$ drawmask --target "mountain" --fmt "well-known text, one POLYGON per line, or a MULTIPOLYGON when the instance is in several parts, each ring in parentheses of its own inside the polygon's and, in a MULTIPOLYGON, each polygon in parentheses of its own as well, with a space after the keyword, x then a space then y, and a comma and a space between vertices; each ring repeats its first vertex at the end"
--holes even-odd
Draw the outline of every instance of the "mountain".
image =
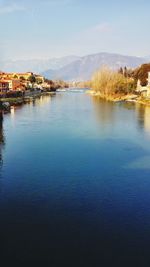
POLYGON ((36 73, 40 73, 48 69, 52 69, 55 70, 64 67, 64 66, 73 62, 79 59, 79 57, 75 56, 67 56, 65 57, 60 58, 44 59, 46 60, 42 59, 24 60, 15 60, 17 61, 9 60, 1 62, 0 63, 0 69, 7 72, 26 72, 31 71, 36 73))
POLYGON ((77 60, 57 70, 52 71, 51 69, 47 69, 49 70, 43 72, 42 74, 46 77, 50 79, 62 79, 67 81, 76 80, 76 81, 87 80, 91 78, 92 74, 103 66, 108 66, 113 69, 118 69, 125 66, 129 68, 134 68, 146 62, 146 60, 147 59, 133 56, 126 56, 117 54, 105 53, 100 53, 91 55, 81 57, 77 60))
POLYGON ((94 72, 104 65, 106 65, 113 69, 118 69, 125 66, 132 68, 134 68, 142 64, 150 61, 150 56, 143 58, 131 56, 125 56, 117 54, 105 53, 100 53, 96 54, 88 55, 83 57, 73 56, 68 56, 60 58, 45 59, 23 60, 17 60, 15 61, 11 60, 0 62, 0 70, 8 72, 26 72, 30 71, 43 74, 46 78, 53 79, 60 79, 68 81, 76 80, 79 81, 86 80, 90 79, 93 73, 94 72))

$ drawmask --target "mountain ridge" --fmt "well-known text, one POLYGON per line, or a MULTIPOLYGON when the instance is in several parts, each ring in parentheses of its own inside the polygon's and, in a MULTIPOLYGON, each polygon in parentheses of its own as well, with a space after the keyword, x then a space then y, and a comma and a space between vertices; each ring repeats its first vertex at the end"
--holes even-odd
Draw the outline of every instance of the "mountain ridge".
POLYGON ((118 69, 125 66, 129 68, 135 68, 139 66, 144 63, 150 62, 150 56, 141 57, 124 55, 115 53, 101 52, 99 53, 90 54, 83 56, 76 56, 72 55, 59 58, 43 59, 19 60, 9 60, 0 62, 0 70, 7 72, 26 72, 30 71, 41 74, 49 79, 60 79, 68 81, 72 81, 75 80, 79 81, 91 79, 92 74, 103 66, 107 66, 113 69, 118 69))
POLYGON ((111 53, 101 52, 81 57, 77 60, 70 63, 61 68, 56 70, 52 70, 50 69, 41 73, 41 74, 50 79, 62 79, 67 81, 78 80, 83 81, 81 80, 86 80, 91 79, 92 74, 103 66, 107 66, 113 69, 118 69, 121 67, 135 68, 142 64, 147 62, 147 59, 145 58, 133 56, 128 56, 115 53, 111 53))

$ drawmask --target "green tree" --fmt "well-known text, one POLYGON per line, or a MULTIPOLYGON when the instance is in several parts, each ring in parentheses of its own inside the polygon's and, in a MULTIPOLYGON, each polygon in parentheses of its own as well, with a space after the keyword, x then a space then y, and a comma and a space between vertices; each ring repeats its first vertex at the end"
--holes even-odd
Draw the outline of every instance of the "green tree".
POLYGON ((126 65, 124 68, 124 72, 123 72, 125 77, 128 77, 128 71, 126 65))
POLYGON ((20 76, 20 79, 21 81, 25 81, 25 78, 22 76, 20 76))
POLYGON ((36 82, 36 79, 34 75, 31 75, 28 80, 32 83, 32 84, 36 82))
POLYGON ((118 73, 123 75, 123 68, 121 66, 120 69, 119 68, 118 73))
POLYGON ((32 84, 32 88, 33 88, 34 84, 36 81, 36 77, 32 74, 28 79, 31 84, 32 84))

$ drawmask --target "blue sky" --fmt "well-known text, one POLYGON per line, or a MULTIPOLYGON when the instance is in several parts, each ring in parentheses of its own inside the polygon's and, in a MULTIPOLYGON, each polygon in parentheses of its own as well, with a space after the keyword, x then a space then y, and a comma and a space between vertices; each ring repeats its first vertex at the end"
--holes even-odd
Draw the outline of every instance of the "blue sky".
POLYGON ((1 60, 6 59, 22 59, 45 58, 59 57, 69 55, 83 55, 101 52, 110 52, 128 55, 134 55, 141 56, 150 55, 150 36, 149 32, 150 18, 150 0, 127 0, 123 1, 117 0, 33 0, 0 0, 0 30, 1 34, 0 43, 0 56, 1 60))

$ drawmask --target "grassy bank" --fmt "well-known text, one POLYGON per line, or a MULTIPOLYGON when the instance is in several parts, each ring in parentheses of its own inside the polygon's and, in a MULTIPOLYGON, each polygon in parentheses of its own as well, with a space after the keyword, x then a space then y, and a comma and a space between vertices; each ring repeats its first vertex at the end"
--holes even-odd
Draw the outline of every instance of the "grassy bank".
POLYGON ((4 103, 7 102, 11 105, 18 105, 24 103, 24 98, 22 97, 17 97, 15 98, 2 98, 1 97, 0 102, 4 103))
POLYGON ((127 102, 132 102, 144 105, 146 105, 150 106, 150 99, 145 98, 140 96, 138 96, 134 94, 120 95, 122 94, 108 95, 103 94, 105 95, 103 95, 99 92, 97 92, 92 89, 90 90, 88 90, 87 93, 93 96, 98 97, 107 101, 116 102, 124 101, 127 102))
POLYGON ((95 91, 92 89, 90 90, 88 90, 87 93, 100 98, 104 99, 108 101, 118 102, 119 101, 129 101, 137 99, 137 95, 133 94, 118 94, 120 93, 116 94, 103 94, 100 92, 95 91))

